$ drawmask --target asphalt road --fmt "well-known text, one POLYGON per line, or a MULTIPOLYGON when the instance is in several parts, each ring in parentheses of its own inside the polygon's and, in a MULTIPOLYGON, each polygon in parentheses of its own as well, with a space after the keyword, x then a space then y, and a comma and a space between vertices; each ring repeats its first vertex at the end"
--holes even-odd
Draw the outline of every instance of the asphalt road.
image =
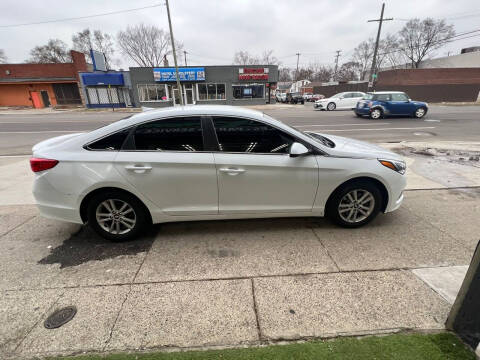
MULTIPOLYGON (((340 111, 330 112, 314 110, 311 103, 291 108, 282 108, 265 110, 266 113, 302 130, 309 130, 354 138, 374 142, 386 142, 444 140, 453 141, 480 141, 480 106, 448 106, 432 105, 429 112, 425 118, 421 120, 406 118, 388 118, 377 120, 355 117, 352 111, 340 111)), ((30 154, 32 145, 42 140, 68 133, 88 131, 100 127, 129 115, 121 112, 78 112, 60 111, 47 114, 4 114, 0 113, 0 155, 15 155, 30 154)))

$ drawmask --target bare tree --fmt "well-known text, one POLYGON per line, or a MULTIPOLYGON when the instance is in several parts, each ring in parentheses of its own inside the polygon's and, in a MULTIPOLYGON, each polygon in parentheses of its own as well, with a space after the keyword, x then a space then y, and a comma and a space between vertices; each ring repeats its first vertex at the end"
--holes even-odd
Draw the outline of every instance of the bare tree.
POLYGON ((453 25, 448 25, 445 20, 435 20, 431 18, 428 18, 423 20, 415 19, 408 21, 398 34, 399 38, 399 50, 408 58, 411 63, 412 68, 418 68, 419 64, 427 55, 431 54, 434 50, 438 49, 444 45, 446 41, 455 35, 453 25))
POLYGON ((93 32, 88 28, 84 29, 84 30, 77 33, 72 36, 73 49, 82 52, 87 56, 90 56, 90 49, 96 50, 104 53, 106 59, 107 65, 111 65, 114 60, 113 58, 115 50, 114 47, 114 40, 111 35, 107 33, 100 30, 93 30, 93 32))
POLYGON ((331 66, 327 66, 322 64, 318 62, 313 62, 308 65, 308 68, 312 70, 312 75, 310 79, 312 81, 324 82, 328 82, 332 76, 333 74, 333 69, 331 66))
POLYGON ((50 39, 46 45, 34 47, 30 52, 31 58, 26 62, 39 63, 60 63, 71 62, 70 54, 66 43, 59 39, 50 39))
POLYGON ((278 58, 273 55, 274 50, 264 50, 261 57, 261 64, 268 65, 280 65, 280 60, 279 62, 278 58))
POLYGON ((249 51, 237 51, 234 55, 233 65, 256 65, 260 64, 260 59, 257 57, 247 52, 249 51))
POLYGON ((350 62, 343 63, 340 67, 337 73, 337 79, 340 81, 355 81, 359 80, 362 72, 362 65, 358 63, 353 61, 348 61, 350 62))
POLYGON ((292 73, 292 69, 288 68, 289 67, 285 67, 283 68, 279 68, 279 81, 284 82, 292 81, 293 80, 292 73))
MULTIPOLYGON (((164 57, 172 53, 170 35, 162 29, 152 25, 147 25, 143 24, 132 26, 128 26, 125 31, 119 31, 117 38, 118 44, 123 53, 127 56, 139 66, 148 67, 162 66, 164 57)), ((175 42, 176 52, 180 52, 183 48, 183 44, 175 42)))
POLYGON ((370 67, 373 58, 374 46, 374 42, 373 38, 369 38, 369 39, 360 43, 354 50, 352 58, 352 61, 359 65, 359 70, 360 74, 359 76, 361 80, 365 79, 367 77, 367 73, 370 67))
POLYGON ((0 63, 6 63, 7 61, 7 55, 6 57, 5 53, 3 49, 0 49, 0 63))

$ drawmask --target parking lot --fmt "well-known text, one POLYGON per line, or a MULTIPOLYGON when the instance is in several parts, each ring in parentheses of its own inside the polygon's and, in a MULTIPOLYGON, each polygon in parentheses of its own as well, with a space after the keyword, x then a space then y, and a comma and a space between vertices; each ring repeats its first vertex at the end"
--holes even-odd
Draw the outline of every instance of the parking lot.
POLYGON ((478 241, 478 219, 480 215, 480 175, 475 153, 479 153, 480 108, 475 106, 433 106, 425 120, 390 118, 375 121, 355 118, 349 111, 327 112, 313 111, 311 103, 294 107, 281 105, 266 107, 265 112, 303 130, 311 130, 376 142, 404 154, 408 163, 406 201, 398 211, 380 216, 368 226, 353 230, 338 228, 326 220, 305 218, 176 223, 155 226, 146 237, 128 243, 111 243, 100 238, 87 228, 40 218, 29 193, 33 176, 28 168, 29 147, 37 141, 64 133, 89 130, 129 114, 114 112, 61 112, 41 115, 0 113, 0 212, 0 358, 26 358, 46 355, 133 349, 221 347, 338 336, 393 332, 407 330, 442 330, 456 290, 441 286, 443 269, 450 271, 447 276, 457 276, 460 282, 478 241), (78 312, 72 321, 55 330, 44 329, 43 322, 53 310, 69 305, 76 306, 78 312), (423 275, 440 274, 436 279, 423 275))

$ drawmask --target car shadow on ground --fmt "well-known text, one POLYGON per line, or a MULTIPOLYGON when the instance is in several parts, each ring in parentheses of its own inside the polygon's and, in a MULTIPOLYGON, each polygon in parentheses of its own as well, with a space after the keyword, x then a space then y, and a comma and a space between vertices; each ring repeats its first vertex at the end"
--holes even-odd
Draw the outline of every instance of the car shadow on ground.
POLYGON ((151 247, 159 229, 158 227, 153 227, 143 236, 137 239, 130 241, 115 243, 101 237, 97 234, 88 226, 82 226, 79 230, 68 238, 59 246, 51 249, 50 254, 37 262, 40 264, 60 264, 60 269, 80 265, 89 261, 98 260, 98 261, 128 255, 135 255, 142 252, 148 252, 151 247))

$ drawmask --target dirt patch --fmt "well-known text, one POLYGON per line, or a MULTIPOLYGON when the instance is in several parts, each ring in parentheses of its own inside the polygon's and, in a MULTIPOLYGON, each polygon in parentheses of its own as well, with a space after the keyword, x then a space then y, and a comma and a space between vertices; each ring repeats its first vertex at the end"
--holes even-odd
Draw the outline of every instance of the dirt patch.
POLYGON ((480 167, 480 152, 476 151, 457 150, 441 149, 427 147, 423 148, 404 147, 395 149, 395 151, 405 156, 411 157, 416 155, 418 156, 427 157, 431 158, 435 160, 442 161, 464 165, 476 167, 480 167))

